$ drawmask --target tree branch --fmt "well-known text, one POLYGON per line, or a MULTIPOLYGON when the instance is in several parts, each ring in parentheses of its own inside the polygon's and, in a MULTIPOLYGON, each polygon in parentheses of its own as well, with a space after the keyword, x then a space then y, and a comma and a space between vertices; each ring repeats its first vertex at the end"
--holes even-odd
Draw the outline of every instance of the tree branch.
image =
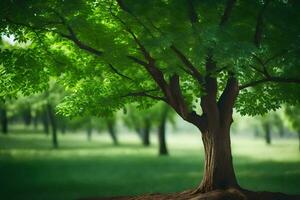
POLYGON ((300 84, 300 79, 296 78, 292 78, 278 77, 268 77, 266 78, 261 79, 251 82, 247 83, 243 85, 239 86, 239 90, 245 89, 245 88, 257 86, 257 85, 269 82, 278 83, 291 83, 300 84))
POLYGON ((238 80, 234 76, 233 74, 229 74, 229 79, 228 77, 227 82, 225 88, 220 97, 218 101, 218 106, 220 113, 220 118, 222 125, 227 126, 225 125, 230 125, 230 123, 232 120, 232 116, 233 108, 234 104, 239 92, 238 84, 238 80))
POLYGON ((81 49, 85 50, 97 56, 99 56, 103 54, 103 52, 99 50, 93 48, 85 44, 76 37, 74 31, 73 31, 70 26, 68 29, 70 33, 70 35, 54 30, 48 29, 49 28, 35 26, 20 22, 16 22, 8 18, 6 18, 6 21, 12 24, 25 27, 30 29, 34 31, 39 30, 39 31, 52 32, 52 33, 60 35, 62 37, 72 41, 73 42, 81 49))
POLYGON ((213 60, 211 55, 209 55, 206 59, 206 71, 207 75, 205 77, 205 86, 204 84, 205 90, 205 95, 201 97, 201 107, 203 111, 203 115, 204 114, 207 116, 208 120, 208 125, 209 129, 213 129, 216 127, 214 123, 219 123, 219 112, 216 100, 217 96, 217 81, 216 77, 211 76, 210 73, 215 70, 216 66, 215 62, 213 60))
POLYGON ((203 84, 204 81, 202 75, 200 73, 193 65, 188 59, 178 48, 173 45, 171 45, 171 48, 176 55, 182 62, 192 73, 193 77, 201 84, 203 84))
POLYGON ((166 99, 162 97, 158 97, 153 95, 148 94, 148 92, 150 92, 159 91, 156 89, 153 89, 149 90, 135 92, 131 92, 125 95, 120 96, 123 97, 138 97, 138 96, 142 97, 146 97, 151 98, 155 100, 159 100, 166 101, 166 99))
POLYGON ((131 81, 135 81, 133 79, 119 72, 112 64, 108 64, 109 66, 112 70, 112 71, 121 77, 127 79, 131 81))
POLYGON ((72 27, 68 24, 66 20, 61 14, 54 10, 51 11, 53 12, 58 16, 62 23, 67 29, 70 35, 62 36, 69 39, 75 43, 78 47, 82 49, 92 53, 97 56, 101 56, 103 53, 103 52, 85 44, 79 40, 77 36, 72 27))

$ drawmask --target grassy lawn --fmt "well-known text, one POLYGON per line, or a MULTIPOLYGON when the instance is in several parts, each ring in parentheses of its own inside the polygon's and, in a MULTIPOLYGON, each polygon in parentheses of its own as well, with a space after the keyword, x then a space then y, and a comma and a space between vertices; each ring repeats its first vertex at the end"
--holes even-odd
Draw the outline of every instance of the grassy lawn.
MULTIPOLYGON (((168 138, 171 157, 158 157, 156 143, 149 148, 144 148, 140 145, 136 135, 130 135, 120 134, 121 145, 117 147, 112 146, 106 135, 97 135, 92 142, 87 142, 84 135, 69 134, 59 137, 61 149, 55 150, 51 148, 50 138, 41 134, 26 133, 26 134, 15 133, 7 136, 0 135, 0 199, 11 200, 19 199, 24 200, 45 200, 49 199, 66 200, 83 197, 119 195, 163 192, 161 193, 179 191, 194 187, 200 182, 203 165, 203 153, 199 135, 192 133, 188 135, 176 135, 168 138)), ((237 138, 233 138, 232 142, 235 167, 240 184, 244 187, 254 190, 261 190, 278 191, 292 194, 300 192, 300 156, 297 140, 277 140, 268 148, 263 141, 237 138)), ((154 133, 152 141, 156 140, 154 133)))

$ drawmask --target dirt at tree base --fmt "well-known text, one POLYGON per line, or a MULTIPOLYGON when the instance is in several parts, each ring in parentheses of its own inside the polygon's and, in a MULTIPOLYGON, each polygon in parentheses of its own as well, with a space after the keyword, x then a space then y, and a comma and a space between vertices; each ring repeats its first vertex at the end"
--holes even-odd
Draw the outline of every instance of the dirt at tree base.
POLYGON ((289 195, 281 193, 269 192, 255 192, 246 190, 230 189, 225 190, 215 190, 210 192, 204 193, 198 193, 194 194, 192 190, 179 193, 169 194, 152 194, 128 197, 116 197, 96 198, 84 198, 79 200, 300 200, 300 195, 289 195))

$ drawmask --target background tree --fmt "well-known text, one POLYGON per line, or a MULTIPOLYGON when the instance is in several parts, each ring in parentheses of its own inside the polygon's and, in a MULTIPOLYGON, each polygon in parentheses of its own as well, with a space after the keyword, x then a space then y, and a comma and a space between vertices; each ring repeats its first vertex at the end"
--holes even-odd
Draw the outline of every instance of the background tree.
POLYGON ((297 132, 299 143, 299 153, 300 151, 300 107, 298 106, 295 106, 291 107, 286 107, 285 112, 285 114, 289 120, 290 124, 289 124, 293 130, 297 132))
POLYGON ((106 126, 108 132, 112 140, 114 145, 118 145, 119 144, 117 134, 116 126, 117 120, 116 114, 114 115, 112 115, 105 118, 101 118, 101 119, 100 123, 104 123, 106 126))
MULTIPOLYGON (((39 86, 40 75, 45 72, 56 73, 61 72, 70 94, 60 106, 62 113, 66 115, 76 115, 84 113, 95 114, 108 114, 122 108, 128 103, 137 102, 142 107, 148 107, 158 100, 166 102, 186 121, 194 125, 201 131, 205 154, 205 164, 203 180, 193 195, 218 189, 236 188, 240 189, 233 169, 230 141, 230 128, 232 121, 233 106, 242 114, 256 115, 277 109, 284 103, 299 103, 299 56, 299 27, 300 17, 298 13, 300 1, 254 1, 250 0, 240 1, 231 0, 225 1, 170 1, 152 0, 140 2, 123 0, 113 1, 49 1, 40 2, 34 1, 6 1, 1 8, 1 23, 0 31, 5 34, 13 34, 17 41, 30 41, 30 49, 12 49, 0 52, 5 77, 2 82, 8 82, 11 74, 23 75, 27 73, 18 62, 25 63, 36 62, 38 67, 28 69, 35 70, 34 76, 27 77, 19 83, 12 82, 8 86, 24 92, 29 90, 20 87, 24 82, 33 84, 29 89, 39 86), (57 60, 62 65, 49 65, 57 60), (193 104, 200 104, 201 109, 197 109, 193 104), (290 27, 287 32, 285 27, 290 27)), ((10 95, 7 85, 0 84, 5 96, 10 95)))
POLYGON ((150 133, 153 123, 153 119, 155 119, 157 114, 158 113, 155 113, 153 109, 142 110, 138 109, 133 105, 130 105, 126 110, 126 114, 124 115, 123 120, 124 124, 130 129, 135 131, 138 135, 140 137, 141 141, 144 146, 148 146, 151 144, 150 139, 150 133))
POLYGON ((0 104, 0 113, 1 127, 1 131, 3 134, 7 134, 8 132, 8 119, 7 112, 5 104, 0 104))

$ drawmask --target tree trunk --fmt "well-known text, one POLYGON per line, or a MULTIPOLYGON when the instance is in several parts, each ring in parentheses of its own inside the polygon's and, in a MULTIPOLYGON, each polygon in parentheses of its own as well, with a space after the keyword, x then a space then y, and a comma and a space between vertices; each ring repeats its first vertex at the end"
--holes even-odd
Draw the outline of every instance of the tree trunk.
POLYGON ((63 134, 67 133, 66 132, 67 127, 65 122, 62 123, 60 129, 61 127, 61 133, 63 134))
POLYGON ((51 105, 49 104, 48 103, 47 108, 49 119, 49 121, 51 125, 52 129, 52 143, 54 148, 58 148, 57 132, 57 126, 55 116, 53 112, 53 109, 51 105))
POLYGON ((234 104, 239 91, 238 88, 238 83, 235 77, 229 74, 226 86, 223 92, 217 102, 217 80, 213 77, 207 77, 206 82, 206 90, 207 94, 201 98, 201 106, 204 114, 202 118, 190 118, 197 126, 200 130, 202 134, 202 140, 204 145, 205 161, 203 178, 201 183, 195 192, 207 192, 218 189, 223 189, 234 188, 238 189, 240 188, 237 181, 234 170, 231 149, 230 132, 230 128, 233 121, 232 117, 234 104))
POLYGON ((27 126, 29 126, 31 124, 32 120, 31 110, 32 109, 28 108, 24 110, 23 115, 24 124, 27 126))
POLYGON ((2 132, 3 134, 7 134, 8 132, 8 125, 7 110, 5 108, 1 108, 1 118, 2 132))
POLYGON ((300 151, 300 131, 298 131, 298 135, 299 147, 299 153, 300 151))
POLYGON ((269 123, 265 123, 264 125, 265 135, 266 144, 269 145, 271 144, 271 135, 270 124, 269 123))
POLYGON ((36 113, 33 119, 33 124, 34 130, 37 130, 38 124, 38 117, 39 117, 37 113, 36 113))
POLYGON ((42 114, 41 118, 42 116, 42 121, 44 132, 46 135, 49 135, 49 119, 48 112, 46 109, 42 114))
POLYGON ((87 140, 90 141, 91 141, 92 133, 92 128, 91 119, 88 120, 87 131, 87 140))
POLYGON ((217 189, 225 189, 231 187, 239 188, 236 178, 233 166, 231 150, 230 135, 230 130, 220 127, 214 132, 210 132, 202 133, 202 140, 204 145, 205 159, 204 175, 199 189, 202 192, 206 192, 217 189))
POLYGON ((281 124, 280 123, 279 130, 279 134, 280 138, 283 138, 285 135, 285 129, 283 125, 281 124))
POLYGON ((115 124, 113 122, 109 121, 107 123, 108 132, 112 139, 114 145, 118 145, 118 140, 116 134, 115 128, 115 124))
POLYGON ((150 146, 150 132, 151 126, 150 119, 145 119, 144 123, 145 123, 143 128, 142 131, 142 142, 144 146, 150 146))
POLYGON ((254 133, 254 137, 257 138, 259 137, 259 128, 257 127, 255 127, 254 133))
POLYGON ((168 155, 168 151, 166 143, 166 138, 165 134, 166 130, 166 125, 168 109, 167 107, 163 109, 162 115, 160 121, 159 127, 158 130, 158 134, 159 150, 159 155, 161 156, 168 155))

